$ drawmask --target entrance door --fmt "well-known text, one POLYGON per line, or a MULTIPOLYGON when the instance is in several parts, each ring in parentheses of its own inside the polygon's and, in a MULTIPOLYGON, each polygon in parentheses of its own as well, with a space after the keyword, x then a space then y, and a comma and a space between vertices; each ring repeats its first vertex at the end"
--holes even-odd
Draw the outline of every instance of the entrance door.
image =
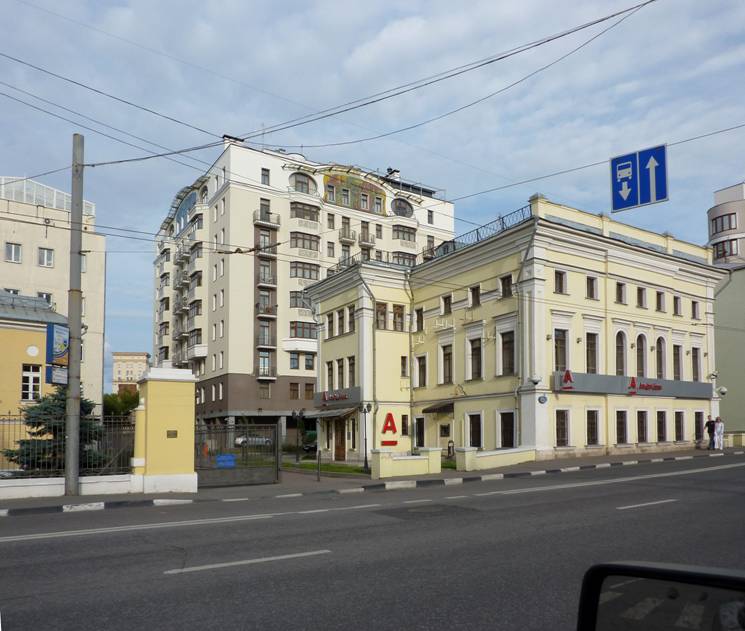
POLYGON ((424 447, 425 441, 424 422, 424 418, 416 418, 415 421, 415 426, 416 436, 415 438, 417 447, 424 447))
POLYGON ((345 461, 345 420, 337 419, 334 424, 334 459, 338 461, 345 461))
POLYGON ((501 448, 515 448, 514 412, 505 412, 500 414, 501 428, 501 448))
POLYGON ((469 414, 470 436, 470 446, 475 447, 482 447, 481 424, 481 418, 480 414, 469 414))

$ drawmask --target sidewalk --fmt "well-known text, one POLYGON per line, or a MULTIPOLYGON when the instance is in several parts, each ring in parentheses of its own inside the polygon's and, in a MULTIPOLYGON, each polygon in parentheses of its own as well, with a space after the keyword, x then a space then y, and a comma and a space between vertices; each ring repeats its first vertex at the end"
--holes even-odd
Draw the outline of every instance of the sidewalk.
POLYGON ((234 502, 276 498, 289 498, 320 494, 340 494, 385 491, 407 488, 456 485, 466 483, 561 473, 640 464, 745 455, 745 450, 729 449, 724 452, 712 452, 696 449, 683 451, 573 458, 554 459, 513 465, 497 469, 474 472, 460 472, 445 468, 441 473, 380 481, 373 481, 363 477, 322 477, 320 483, 314 475, 283 470, 280 482, 276 484, 211 488, 200 489, 197 494, 109 495, 0 500, 0 517, 62 512, 187 504, 198 502, 234 502))

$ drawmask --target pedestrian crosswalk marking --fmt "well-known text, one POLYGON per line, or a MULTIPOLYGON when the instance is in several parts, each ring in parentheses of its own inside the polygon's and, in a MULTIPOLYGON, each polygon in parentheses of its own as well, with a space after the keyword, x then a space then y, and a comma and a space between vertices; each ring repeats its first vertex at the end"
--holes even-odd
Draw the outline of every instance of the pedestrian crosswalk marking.
POLYGON ((642 620, 664 601, 660 598, 649 597, 642 600, 638 603, 621 614, 621 617, 631 620, 642 620))
POLYGON ((601 605, 616 599, 623 594, 620 592, 609 591, 605 591, 600 594, 599 602, 601 605))
POLYGON ((674 626, 678 628, 687 629, 700 629, 704 613, 705 606, 701 604, 688 603, 684 607, 674 626))

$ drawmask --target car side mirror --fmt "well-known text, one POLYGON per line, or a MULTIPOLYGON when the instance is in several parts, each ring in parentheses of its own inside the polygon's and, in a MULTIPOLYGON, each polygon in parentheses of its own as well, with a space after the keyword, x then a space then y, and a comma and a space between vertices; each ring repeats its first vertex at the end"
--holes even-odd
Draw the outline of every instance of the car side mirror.
POLYGON ((594 565, 584 575, 580 599, 577 629, 583 631, 665 630, 696 629, 702 631, 745 631, 745 573, 739 571, 668 564, 623 562, 594 565))

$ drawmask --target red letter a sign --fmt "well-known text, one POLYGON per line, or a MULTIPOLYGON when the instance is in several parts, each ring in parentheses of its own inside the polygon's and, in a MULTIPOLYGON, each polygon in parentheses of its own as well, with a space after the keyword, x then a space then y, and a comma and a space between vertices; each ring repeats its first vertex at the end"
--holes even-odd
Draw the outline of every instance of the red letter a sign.
POLYGON ((388 432, 397 433, 397 430, 393 414, 389 412, 386 416, 384 424, 382 430, 383 435, 388 432))

